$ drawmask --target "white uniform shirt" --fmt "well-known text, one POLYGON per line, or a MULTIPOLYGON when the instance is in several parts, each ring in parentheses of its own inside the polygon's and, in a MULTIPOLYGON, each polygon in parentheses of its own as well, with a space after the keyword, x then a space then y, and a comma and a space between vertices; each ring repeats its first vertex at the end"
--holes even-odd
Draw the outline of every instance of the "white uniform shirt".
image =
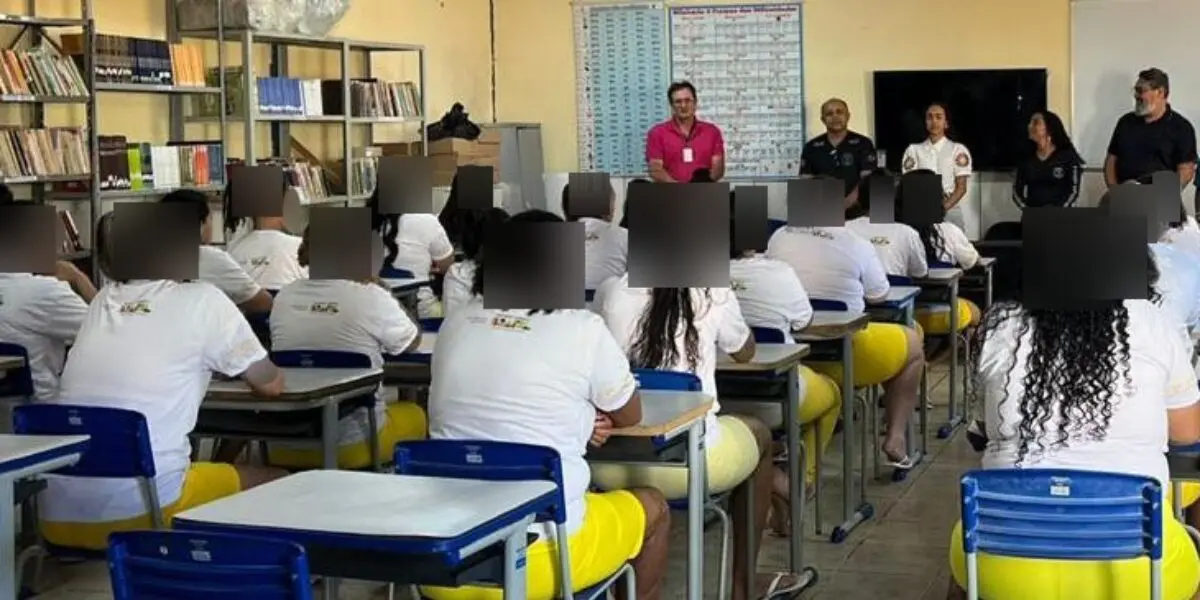
POLYGON ((1197 225, 1195 218, 1189 215, 1181 227, 1166 230, 1162 238, 1162 242, 1170 244, 1193 257, 1196 261, 1200 261, 1200 226, 1197 225))
POLYGON ((36 400, 43 402, 58 395, 59 380, 66 354, 66 346, 74 340, 88 312, 88 305, 64 282, 52 277, 23 274, 0 274, 0 342, 21 345, 26 349, 36 400))
MULTIPOLYGON (((625 406, 637 388, 626 357, 599 317, 584 310, 560 310, 549 314, 483 309, 482 298, 475 298, 446 319, 439 333, 431 368, 431 396, 429 400, 430 437, 436 439, 480 439, 533 444, 554 448, 561 455, 569 531, 576 531, 583 522, 586 509, 584 497, 591 480, 590 469, 584 457, 593 429, 596 411, 614 412, 625 406)), ((546 535, 554 528, 535 524, 534 530, 546 535)))
POLYGON ((607 279, 625 274, 627 270, 628 242, 628 231, 616 224, 593 218, 581 218, 585 231, 585 289, 594 290, 607 279))
MULTIPOLYGON (((691 289, 692 303, 696 317, 695 324, 698 335, 698 362, 693 370, 688 364, 685 342, 685 329, 681 326, 675 337, 679 360, 674 364, 658 366, 659 370, 692 372, 700 379, 704 393, 715 399, 708 416, 708 444, 716 444, 719 433, 715 417, 720 408, 715 381, 715 374, 718 349, 727 353, 737 352, 744 346, 751 332, 743 317, 737 297, 729 288, 691 289)), ((613 336, 628 356, 637 338, 639 324, 650 303, 652 290, 644 288, 630 288, 626 274, 618 279, 609 289, 599 310, 613 336)))
POLYGON ((938 254, 938 260, 965 269, 973 268, 979 260, 980 255, 963 230, 955 224, 948 222, 942 222, 935 225, 943 243, 943 249, 938 254))
POLYGON ((277 290, 294 281, 308 278, 308 270, 300 265, 298 259, 298 251, 302 241, 301 237, 274 230, 256 230, 238 238, 227 246, 228 253, 260 287, 270 290, 277 290))
POLYGON ((442 298, 443 317, 448 318, 452 313, 465 306, 472 297, 471 291, 476 268, 475 261, 464 260, 454 264, 449 268, 443 281, 442 298))
POLYGON ((736 296, 743 316, 748 326, 776 329, 785 333, 785 343, 795 343, 791 332, 805 328, 812 319, 813 310, 807 294, 793 270, 785 263, 760 256, 731 260, 730 271, 731 288, 736 296))
MULTIPOLYGON (((163 507, 177 501, 190 463, 190 444, 187 437, 193 430, 213 372, 234 378, 268 355, 231 299, 207 282, 180 283, 160 280, 110 284, 101 289, 90 305, 87 316, 73 346, 62 375, 58 403, 127 409, 142 413, 147 420, 157 473, 158 498, 163 507)), ((52 477, 42 497, 42 516, 50 521, 99 522, 127 519, 147 513, 136 480, 52 477)))
MULTIPOLYGON (((443 260, 452 256, 454 251, 446 232, 435 214, 412 213, 399 216, 395 241, 397 248, 397 253, 391 264, 395 268, 409 271, 418 279, 428 279, 433 262, 443 260)), ((436 299, 431 289, 427 286, 418 289, 418 312, 421 319, 432 316, 436 299)))
MULTIPOLYGON (((1124 302, 1128 311, 1129 371, 1130 387, 1118 377, 1112 400, 1112 413, 1104 440, 1093 440, 1081 433, 1071 433, 1066 448, 1047 448, 1042 456, 1028 455, 1023 466, 1116 472, 1155 477, 1164 485, 1169 484, 1168 465, 1164 455, 1168 444, 1167 410, 1187 407, 1200 400, 1200 393, 1189 359, 1190 353, 1161 308, 1143 299, 1124 302)), ((1031 330, 1018 349, 1017 342, 1022 322, 1014 318, 998 326, 986 339, 979 358, 984 397, 985 419, 989 443, 982 460, 983 468, 1010 468, 1014 466, 1019 446, 1020 398, 1030 351, 1031 330)), ((1052 413, 1049 423, 1034 428, 1049 447, 1058 432, 1058 419, 1052 413)))
POLYGON ((247 302, 260 292, 261 288, 228 252, 220 248, 208 245, 201 245, 199 255, 199 280, 211 283, 224 293, 237 305, 247 302))
POLYGON ((844 302, 850 312, 859 313, 865 311, 865 298, 884 299, 890 288, 884 268, 871 243, 843 227, 800 228, 787 226, 779 229, 769 239, 766 255, 789 265, 796 273, 810 298, 844 302))
MULTIPOLYGON (((286 286, 277 294, 270 317, 272 350, 320 350, 353 352, 366 355, 375 368, 383 365, 383 354, 401 354, 420 333, 398 302, 387 290, 375 284, 341 280, 300 280, 286 286)), ((358 409, 339 423, 339 445, 357 444, 368 438, 369 422, 365 409, 358 409)), ((386 424, 386 409, 381 401, 375 406, 377 427, 386 424)))
POLYGON ((928 268, 924 247, 916 230, 909 226, 901 223, 873 223, 865 216, 846 222, 846 228, 871 243, 885 270, 886 274, 917 278, 927 276, 928 268))
POLYGON ((931 170, 941 176, 944 193, 949 194, 955 190, 955 178, 959 176, 971 176, 973 162, 969 150, 963 145, 943 137, 935 143, 926 140, 918 144, 910 144, 905 150, 902 160, 902 174, 917 170, 931 170))

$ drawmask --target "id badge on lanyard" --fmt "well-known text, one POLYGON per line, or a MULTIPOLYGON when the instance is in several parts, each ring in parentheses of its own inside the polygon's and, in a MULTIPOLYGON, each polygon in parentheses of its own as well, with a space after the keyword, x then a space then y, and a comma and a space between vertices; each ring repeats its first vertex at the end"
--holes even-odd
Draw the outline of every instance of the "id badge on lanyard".
POLYGON ((682 150, 682 161, 686 164, 690 164, 694 162, 695 158, 693 149, 689 146, 695 135, 696 129, 698 124, 694 122, 691 129, 688 133, 684 140, 684 146, 682 150))

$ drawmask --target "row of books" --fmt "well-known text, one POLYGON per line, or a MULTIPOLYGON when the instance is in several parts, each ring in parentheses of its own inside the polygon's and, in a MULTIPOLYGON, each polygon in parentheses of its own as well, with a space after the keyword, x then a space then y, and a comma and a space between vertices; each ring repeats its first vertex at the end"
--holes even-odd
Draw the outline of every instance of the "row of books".
POLYGON ((380 148, 374 145, 355 150, 359 156, 351 158, 350 171, 351 179, 350 194, 357 197, 370 195, 374 192, 378 179, 378 161, 382 153, 380 148))
POLYGON ((9 95, 70 96, 86 97, 90 94, 79 69, 71 60, 45 50, 25 51, 6 49, 0 53, 0 94, 9 95))
MULTIPOLYGON (((276 77, 262 77, 255 80, 255 109, 258 114, 273 116, 339 116, 345 114, 342 84, 340 79, 329 80, 276 77)), ((411 82, 381 82, 371 79, 351 80, 351 115, 357 117, 417 117, 421 115, 421 102, 418 88, 411 82)), ((246 72, 242 66, 225 67, 226 116, 245 116, 246 110, 243 101, 246 84, 246 72)), ((220 99, 212 95, 193 98, 193 117, 214 118, 219 116, 220 99)), ((220 69, 208 69, 205 78, 205 86, 220 87, 220 69)))
POLYGON ((7 179, 78 175, 89 174, 88 141, 85 131, 75 128, 29 129, 25 128, 7 128, 0 131, 0 177, 7 179))
POLYGON ((99 136, 99 155, 100 187, 101 191, 114 190, 170 189, 182 187, 198 187, 222 185, 225 179, 225 160, 222 144, 218 141, 173 142, 163 145, 140 142, 129 142, 125 136, 99 136))
POLYGON ((323 172, 322 165, 297 160, 278 158, 268 158, 257 161, 258 165, 277 165, 283 168, 286 184, 298 192, 302 204, 320 203, 321 201, 330 197, 331 191, 323 172))
MULTIPOLYGON (((422 114, 419 93, 413 82, 381 82, 373 80, 353 80, 351 84, 351 115, 358 117, 417 117, 422 114)), ((338 86, 340 93, 340 82, 338 86)))
MULTIPOLYGON (((97 82, 198 87, 204 86, 204 62, 201 48, 195 45, 173 44, 160 40, 97 34, 95 40, 93 68, 97 82)), ((62 50, 72 57, 81 69, 85 64, 86 46, 83 34, 65 34, 61 36, 62 50)))

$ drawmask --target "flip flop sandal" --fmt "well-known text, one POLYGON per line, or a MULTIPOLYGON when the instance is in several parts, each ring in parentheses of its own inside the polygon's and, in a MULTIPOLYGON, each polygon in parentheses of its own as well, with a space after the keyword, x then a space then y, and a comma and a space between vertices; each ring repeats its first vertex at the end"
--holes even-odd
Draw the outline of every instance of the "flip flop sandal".
POLYGON ((761 598, 764 600, 773 600, 783 598, 792 598, 816 581, 810 581, 806 586, 803 576, 784 571, 776 573, 767 589, 761 598))
POLYGON ((905 470, 909 470, 915 467, 915 463, 911 457, 906 454, 902 459, 896 460, 889 457, 885 459, 884 466, 905 470))

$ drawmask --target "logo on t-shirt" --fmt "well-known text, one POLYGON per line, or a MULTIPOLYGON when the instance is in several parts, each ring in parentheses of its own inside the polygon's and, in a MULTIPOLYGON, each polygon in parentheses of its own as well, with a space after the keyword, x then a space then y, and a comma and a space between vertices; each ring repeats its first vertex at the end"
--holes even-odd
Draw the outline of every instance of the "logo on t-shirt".
POLYGON ((258 257, 252 258, 249 262, 251 266, 260 267, 270 266, 270 261, 269 257, 261 256, 263 257, 258 257))
POLYGON ((869 239, 871 243, 876 246, 890 246, 890 239, 885 236, 874 236, 869 239))
POLYGON ((743 292, 748 291, 749 287, 745 281, 730 279, 730 289, 735 292, 743 292))
POLYGON ((340 312, 338 302, 313 302, 310 307, 310 312, 324 314, 337 314, 340 312))
POLYGON ((830 233, 819 229, 812 228, 805 231, 814 237, 818 237, 823 239, 832 240, 836 238, 830 233))
POLYGON ((150 314, 152 311, 149 302, 143 300, 124 303, 120 309, 120 314, 135 315, 141 315, 150 314))
POLYGON ((592 242, 596 242, 600 240, 600 237, 598 233, 592 232, 593 233, 588 233, 585 239, 585 243, 592 242))
POLYGON ((517 316, 500 314, 492 318, 491 325, 492 328, 502 330, 522 332, 527 332, 531 330, 531 323, 529 318, 517 316))

